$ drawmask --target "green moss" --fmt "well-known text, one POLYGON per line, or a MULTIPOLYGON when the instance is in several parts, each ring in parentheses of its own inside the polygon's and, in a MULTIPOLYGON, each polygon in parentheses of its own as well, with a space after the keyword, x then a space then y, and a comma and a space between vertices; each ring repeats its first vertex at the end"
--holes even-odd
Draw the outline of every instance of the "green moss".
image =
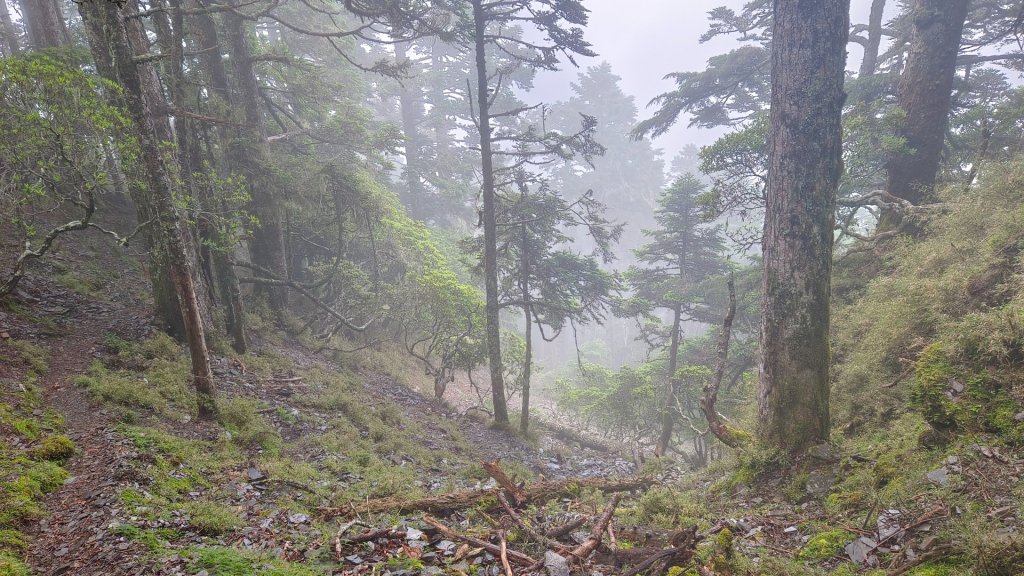
POLYGON ((269 555, 249 552, 222 547, 194 549, 192 553, 195 560, 195 565, 198 570, 206 570, 210 576, 317 576, 324 573, 310 567, 280 560, 269 555))
POLYGON ((235 509, 215 502, 204 501, 186 503, 181 509, 188 515, 190 525, 203 535, 216 536, 229 532, 243 525, 242 520, 235 509))
POLYGON ((150 528, 144 529, 134 525, 126 524, 122 524, 112 528, 112 533, 141 543, 153 552, 158 552, 167 548, 168 544, 175 540, 181 538, 182 534, 177 530, 166 528, 150 528))
POLYGON ((50 357, 48 352, 45 348, 25 340, 9 339, 5 343, 19 353, 20 359, 28 366, 28 375, 32 378, 38 377, 43 375, 48 371, 50 357))
POLYGON ((695 524, 706 514, 706 510, 692 495, 680 490, 662 486, 651 488, 637 499, 634 506, 623 510, 622 516, 625 523, 644 526, 649 525, 669 529, 695 524))
POLYGON ((233 442, 243 447, 260 447, 271 453, 276 453, 280 451, 282 441, 280 435, 260 412, 262 406, 254 400, 246 398, 225 399, 219 402, 218 419, 230 435, 233 442))
POLYGON ((800 472, 795 474, 791 480, 783 490, 783 495, 791 502, 799 502, 807 497, 806 487, 811 475, 807 472, 800 472))
POLYGON ((196 564, 199 568, 207 570, 211 576, 250 576, 256 572, 252 561, 234 550, 226 548, 208 548, 198 550, 196 564))
POLYGON ((946 357, 941 344, 933 344, 924 350, 915 365, 915 375, 910 397, 913 405, 931 426, 939 430, 951 430, 957 427, 956 409, 953 401, 945 395, 950 385, 959 375, 946 357))
POLYGON ((32 576, 30 569, 22 560, 7 552, 0 551, 0 575, 7 576, 32 576))
POLYGON ((55 435, 44 438, 40 446, 32 450, 31 454, 34 459, 39 460, 64 461, 72 456, 76 453, 76 447, 73 441, 62 435, 55 435))
POLYGON ((817 534, 810 538, 797 555, 799 559, 810 562, 820 562, 827 560, 840 554, 848 543, 854 539, 852 534, 844 530, 832 530, 817 534))

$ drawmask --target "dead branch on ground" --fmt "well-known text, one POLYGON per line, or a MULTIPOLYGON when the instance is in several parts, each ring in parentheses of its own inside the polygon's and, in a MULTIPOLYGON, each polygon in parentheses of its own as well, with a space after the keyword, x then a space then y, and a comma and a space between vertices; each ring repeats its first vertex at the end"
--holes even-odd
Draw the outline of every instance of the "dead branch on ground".
MULTIPOLYGON (((439 514, 469 508, 489 499, 496 502, 500 487, 482 490, 462 491, 414 500, 406 500, 399 497, 389 497, 341 507, 326 507, 320 509, 320 514, 327 518, 394 511, 410 512, 415 511, 439 514)), ((605 493, 625 492, 648 488, 654 484, 654 479, 649 477, 636 478, 607 479, 587 478, 540 482, 523 488, 527 501, 537 504, 541 504, 552 499, 571 495, 585 489, 595 489, 605 493)))

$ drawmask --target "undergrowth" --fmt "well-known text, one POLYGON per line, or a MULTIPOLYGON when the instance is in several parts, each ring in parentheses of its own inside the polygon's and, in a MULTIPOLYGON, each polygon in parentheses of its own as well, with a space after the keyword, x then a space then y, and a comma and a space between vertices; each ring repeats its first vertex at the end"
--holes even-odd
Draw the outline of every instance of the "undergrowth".
POLYGON ((39 378, 48 371, 49 356, 45 349, 28 341, 9 339, 0 342, 0 356, 5 364, 17 371, 17 378, 1 381, 0 390, 0 575, 27 576, 31 573, 22 558, 28 546, 23 532, 26 522, 44 517, 43 498, 61 485, 69 477, 63 463, 77 451, 74 443, 63 434, 63 420, 58 414, 42 406, 39 378))

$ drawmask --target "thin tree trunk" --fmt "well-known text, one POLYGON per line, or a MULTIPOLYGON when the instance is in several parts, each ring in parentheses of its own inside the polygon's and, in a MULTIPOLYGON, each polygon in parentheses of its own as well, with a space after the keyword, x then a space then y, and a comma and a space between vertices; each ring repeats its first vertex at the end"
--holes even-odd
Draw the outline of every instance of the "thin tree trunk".
MULTIPOLYGON (((229 107, 230 87, 228 74, 224 63, 216 24, 209 14, 199 13, 189 20, 190 31, 195 39, 203 72, 206 77, 206 86, 208 93, 207 103, 212 116, 225 115, 229 107)), ((224 305, 226 329, 232 340, 232 348, 239 353, 245 353, 247 349, 245 313, 238 277, 224 248, 214 248, 209 251, 211 274, 219 296, 224 305)), ((216 132, 221 143, 227 142, 232 134, 222 126, 218 125, 216 132)), ((197 0, 185 0, 186 9, 197 11, 201 8, 197 0)), ((204 201, 211 204, 219 203, 217 199, 205 197, 204 201)), ((207 235, 217 234, 211 227, 207 235)))
MULTIPOLYGON (((242 17, 229 12, 224 15, 225 37, 231 55, 229 62, 234 82, 233 94, 244 113, 244 126, 229 143, 229 156, 232 168, 245 176, 251 200, 248 207, 258 221, 252 232, 252 237, 249 243, 252 263, 271 272, 278 278, 289 278, 283 226, 283 207, 267 167, 271 164, 261 106, 259 88, 247 37, 247 23, 242 17)), ((265 296, 273 310, 282 311, 287 307, 288 286, 256 284, 257 294, 265 296)))
POLYGON ((524 222, 521 226, 522 257, 521 270, 521 296, 523 300, 523 309, 525 320, 525 329, 524 336, 525 346, 521 396, 522 402, 520 420, 520 430, 523 435, 527 434, 529 425, 530 388, 532 372, 533 343, 532 338, 532 309, 530 295, 530 267, 528 237, 528 227, 524 222))
POLYGON ((19 55, 21 51, 17 30, 14 26, 9 9, 5 0, 0 0, 0 36, 2 36, 4 47, 4 55, 8 57, 19 55))
POLYGON ((763 245, 764 272, 758 421, 758 434, 765 444, 798 452, 829 437, 829 367, 830 279, 832 259, 834 211, 842 161, 841 115, 845 97, 843 85, 849 22, 849 0, 774 0, 774 26, 772 46, 772 93, 769 143, 768 188, 763 245))
POLYGON ((674 426, 675 414, 673 407, 675 406, 675 374, 678 367, 678 352, 680 340, 681 317, 682 313, 680 304, 672 308, 673 314, 672 332, 670 340, 668 373, 665 382, 661 413, 661 431, 655 449, 655 456, 661 457, 666 453, 670 445, 674 426))
MULTIPOLYGON (((411 215, 418 219, 424 219, 427 214, 425 207, 427 202, 426 190, 423 184, 422 143, 419 133, 419 127, 422 117, 422 106, 418 86, 413 92, 413 86, 418 80, 414 78, 407 80, 400 86, 399 103, 403 133, 405 137, 404 146, 406 188, 411 215)), ((396 44, 396 55, 399 60, 399 64, 408 63, 411 45, 407 43, 396 44)))
MULTIPOLYGON (((957 57, 970 0, 916 0, 911 9, 912 33, 908 59, 898 88, 898 103, 906 115, 896 135, 905 140, 905 150, 892 154, 887 163, 888 176, 886 190, 891 194, 917 205, 932 200, 950 113, 957 57)), ((884 231, 897 228, 900 223, 898 214, 886 211, 880 218, 879 229, 884 231)))
POLYGON ((495 188, 488 93, 487 68, 485 49, 486 24, 482 0, 472 0, 475 31, 478 119, 480 136, 483 204, 482 222, 484 230, 484 257, 486 316, 486 331, 495 425, 504 426, 510 423, 506 404, 500 344, 500 326, 497 273, 497 234, 495 188))
POLYGON ((887 0, 873 0, 871 6, 867 34, 867 43, 864 47, 864 55, 859 70, 859 78, 865 78, 874 75, 877 69, 880 48, 883 31, 883 23, 884 11, 887 0))
POLYGON ((199 418, 211 418, 216 412, 214 383, 192 268, 178 214, 174 204, 172 184, 160 145, 159 129, 154 121, 163 105, 162 91, 151 71, 146 70, 149 64, 134 62, 134 56, 140 49, 139 40, 143 33, 138 18, 128 18, 115 3, 98 0, 89 0, 78 5, 83 19, 98 24, 104 41, 93 46, 94 50, 108 53, 104 58, 112 64, 124 93, 126 107, 138 135, 141 160, 147 187, 146 197, 156 218, 156 225, 159 241, 156 248, 166 254, 166 259, 185 323, 186 338, 191 356, 193 384, 197 393, 199 418))

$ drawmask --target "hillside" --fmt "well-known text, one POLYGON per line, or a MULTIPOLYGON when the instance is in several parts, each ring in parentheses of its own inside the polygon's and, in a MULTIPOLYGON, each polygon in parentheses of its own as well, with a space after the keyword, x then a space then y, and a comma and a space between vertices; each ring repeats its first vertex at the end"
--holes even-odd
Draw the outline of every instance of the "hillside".
MULTIPOLYGON (((3 362, 3 569, 4 574, 315 574, 502 573, 500 558, 477 545, 463 546, 459 536, 508 543, 515 574, 528 567, 515 553, 542 561, 546 547, 562 553, 586 543, 591 526, 609 510, 612 527, 586 563, 593 570, 617 574, 668 549, 654 569, 683 574, 818 574, 1011 575, 1024 569, 1024 538, 1018 533, 1022 507, 1022 325, 1021 243, 1024 238, 1024 170, 1011 164, 972 196, 948 198, 949 212, 933 220, 928 240, 899 247, 886 255, 851 251, 839 269, 834 441, 795 461, 774 452, 744 450, 682 477, 670 461, 650 462, 641 475, 657 485, 611 497, 585 483, 638 474, 632 463, 543 437, 522 438, 460 414, 410 388, 419 370, 384 348, 337 355, 318 354, 265 321, 251 353, 216 355, 213 366, 222 400, 217 422, 196 421, 187 357, 181 346, 152 327, 137 265, 89 240, 63 244, 57 258, 35 270, 0 313, 3 362), (399 502, 493 486, 483 462, 495 460, 535 500, 513 516, 490 495, 464 503, 437 502, 404 512, 399 502), (531 490, 566 479, 574 480, 551 501, 531 490), (579 519, 560 541, 535 534, 579 519), (423 511, 435 514, 452 532, 439 530, 423 511), (89 259, 86 269, 66 265, 89 259)), ((565 573, 548 555, 550 574, 565 573)))

